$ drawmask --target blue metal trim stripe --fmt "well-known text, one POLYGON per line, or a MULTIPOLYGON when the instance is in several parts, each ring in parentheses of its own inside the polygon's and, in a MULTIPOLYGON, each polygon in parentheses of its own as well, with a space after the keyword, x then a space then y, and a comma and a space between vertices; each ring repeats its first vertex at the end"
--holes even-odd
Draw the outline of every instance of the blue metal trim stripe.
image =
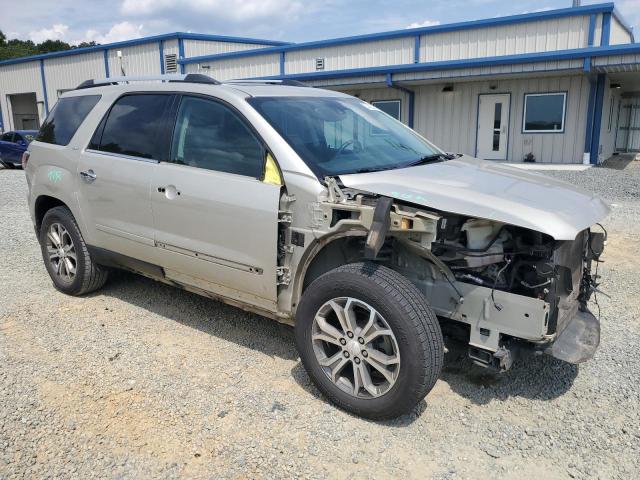
POLYGON ((414 39, 414 63, 420 63, 420 40, 421 36, 420 35, 416 35, 414 39))
POLYGON ((164 50, 164 40, 160 40, 159 45, 160 68, 160 70, 161 74, 165 74, 164 50))
POLYGON ((110 76, 109 66, 108 51, 106 48, 103 52, 104 59, 104 63, 106 79, 107 78, 111 77, 110 76))
POLYGON ((585 136, 584 152, 588 154, 591 150, 592 135, 594 120, 594 113, 596 90, 596 82, 593 77, 589 79, 590 88, 588 104, 587 115, 587 120, 585 136))
POLYGON ((183 63, 196 63, 206 60, 278 53, 282 51, 293 51, 328 46, 343 45, 388 39, 408 37, 415 35, 437 33, 509 24, 514 24, 539 20, 553 19, 562 17, 587 15, 594 13, 613 12, 614 7, 613 3, 601 4, 539 12, 449 24, 400 30, 378 33, 291 44, 283 46, 262 48, 222 54, 207 55, 185 59, 183 63))
POLYGON ((45 111, 48 116, 49 113, 49 108, 47 91, 45 74, 44 67, 44 61, 42 58, 40 61, 40 68, 41 78, 43 93, 43 97, 44 101, 45 111))
POLYGON ((604 13, 602 19, 601 45, 602 46, 609 46, 610 40, 611 18, 611 13, 604 13))
MULTIPOLYGON (((631 53, 640 53, 640 44, 624 44, 605 47, 593 47, 561 51, 542 52, 531 54, 523 54, 448 61, 443 61, 413 64, 404 64, 353 69, 289 74, 281 77, 292 79, 304 79, 341 78, 365 75, 384 75, 388 73, 402 73, 420 71, 429 71, 515 64, 531 63, 560 60, 582 59, 588 56, 597 57, 611 55, 619 55, 631 53)), ((269 79, 278 79, 282 76, 268 76, 260 78, 269 79)))
POLYGON ((184 59, 184 54, 185 56, 184 49, 184 41, 181 37, 178 40, 178 55, 179 59, 178 62, 180 66, 180 73, 183 74, 185 73, 185 68, 184 63, 181 63, 181 60, 184 59))
POLYGON ((186 39, 216 41, 225 42, 241 43, 260 44, 272 46, 280 46, 289 45, 289 43, 277 41, 237 37, 177 32, 170 33, 111 43, 107 44, 68 50, 6 60, 0 62, 0 65, 7 65, 44 59, 76 55, 109 49, 153 43, 161 40, 180 39, 178 38, 186 39))
POLYGON ((280 62, 279 69, 280 75, 285 75, 285 64, 286 60, 285 56, 286 56, 285 52, 280 52, 280 62))
POLYGON ((603 105, 605 84, 606 82, 606 74, 598 74, 597 79, 593 125, 593 130, 590 153, 590 160, 591 164, 597 164, 599 155, 600 139, 603 105))
POLYGON ((3 118, 2 111, 2 106, 0 103, 0 132, 3 132, 4 130, 3 118))

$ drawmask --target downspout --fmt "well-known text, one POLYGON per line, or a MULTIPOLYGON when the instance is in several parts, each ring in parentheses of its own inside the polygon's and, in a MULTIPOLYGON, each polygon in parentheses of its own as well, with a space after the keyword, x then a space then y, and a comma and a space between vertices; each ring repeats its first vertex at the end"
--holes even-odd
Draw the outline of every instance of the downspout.
POLYGON ((408 126, 413 129, 414 127, 415 96, 415 92, 405 87, 398 85, 393 82, 392 76, 391 72, 386 75, 386 83, 387 87, 392 88, 407 94, 408 96, 408 126))

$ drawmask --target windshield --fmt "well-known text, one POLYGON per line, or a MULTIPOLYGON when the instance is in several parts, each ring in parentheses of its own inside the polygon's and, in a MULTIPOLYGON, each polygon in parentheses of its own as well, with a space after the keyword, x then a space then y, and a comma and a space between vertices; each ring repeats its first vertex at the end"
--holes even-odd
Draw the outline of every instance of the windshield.
POLYGON ((318 177, 401 168, 418 163, 426 158, 442 155, 441 151, 398 121, 370 104, 355 98, 307 97, 255 97, 247 100, 282 136, 318 177))

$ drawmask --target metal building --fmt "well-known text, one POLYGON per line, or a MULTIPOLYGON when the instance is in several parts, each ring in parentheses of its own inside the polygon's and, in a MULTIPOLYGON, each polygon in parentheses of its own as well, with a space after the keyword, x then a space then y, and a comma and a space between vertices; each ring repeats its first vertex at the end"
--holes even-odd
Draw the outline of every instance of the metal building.
POLYGON ((526 158, 545 163, 599 163, 617 151, 640 151, 640 44, 636 44, 632 32, 612 3, 608 3, 466 22, 295 44, 259 40, 178 33, 22 59, 0 62, 0 104, 5 120, 5 129, 38 125, 59 94, 86 79, 114 75, 156 74, 173 71, 206 73, 220 80, 239 78, 294 79, 356 95, 395 116, 447 151, 468 153, 482 158, 518 162, 526 158))

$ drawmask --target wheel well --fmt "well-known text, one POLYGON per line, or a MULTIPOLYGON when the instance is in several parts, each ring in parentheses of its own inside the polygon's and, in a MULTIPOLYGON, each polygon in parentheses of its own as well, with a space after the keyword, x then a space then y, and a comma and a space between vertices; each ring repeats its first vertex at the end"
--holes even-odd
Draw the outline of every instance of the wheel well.
POLYGON ((342 265, 353 263, 360 261, 364 258, 364 249, 365 237, 342 237, 334 240, 323 247, 315 256, 307 268, 303 282, 303 292, 307 286, 317 278, 327 272, 342 265))
POLYGON ((54 197, 44 195, 37 197, 35 204, 35 216, 36 230, 39 235, 39 233, 43 218, 47 211, 55 207, 62 206, 66 206, 66 204, 60 200, 54 197))

